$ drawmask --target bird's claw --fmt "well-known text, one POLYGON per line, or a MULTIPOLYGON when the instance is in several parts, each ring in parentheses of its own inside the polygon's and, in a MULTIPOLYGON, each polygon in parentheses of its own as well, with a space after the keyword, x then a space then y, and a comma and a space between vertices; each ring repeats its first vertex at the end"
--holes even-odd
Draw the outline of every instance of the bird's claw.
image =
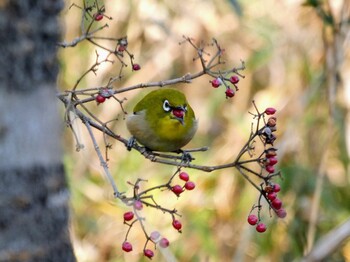
POLYGON ((180 153, 182 153, 181 160, 182 162, 189 163, 195 159, 190 153, 184 150, 181 150, 180 153))
POLYGON ((135 137, 131 137, 128 141, 126 145, 128 152, 129 150, 130 152, 133 147, 135 145, 136 141, 135 137))

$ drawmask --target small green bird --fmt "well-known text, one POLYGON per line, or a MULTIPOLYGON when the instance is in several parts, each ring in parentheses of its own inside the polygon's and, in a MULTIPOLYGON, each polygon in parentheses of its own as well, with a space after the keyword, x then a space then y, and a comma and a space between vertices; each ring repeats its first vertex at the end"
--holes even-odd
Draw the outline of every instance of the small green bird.
POLYGON ((194 112, 188 103, 184 94, 174 89, 168 89, 162 88, 151 92, 145 96, 142 100, 137 103, 135 107, 132 115, 128 116, 126 121, 127 127, 130 132, 136 140, 147 148, 153 151, 160 151, 167 152, 178 151, 192 139, 197 129, 197 121, 194 112))

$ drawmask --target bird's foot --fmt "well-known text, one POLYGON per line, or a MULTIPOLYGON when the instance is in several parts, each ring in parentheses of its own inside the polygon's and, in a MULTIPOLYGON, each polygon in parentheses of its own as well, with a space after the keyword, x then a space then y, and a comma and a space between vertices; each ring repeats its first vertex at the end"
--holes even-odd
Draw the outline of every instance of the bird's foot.
POLYGON ((181 162, 188 163, 189 163, 193 160, 195 159, 189 152, 185 150, 180 149, 175 152, 181 154, 182 154, 181 157, 181 162))
POLYGON ((131 137, 128 141, 126 145, 128 152, 129 150, 130 152, 133 147, 135 145, 136 141, 135 137, 131 137))

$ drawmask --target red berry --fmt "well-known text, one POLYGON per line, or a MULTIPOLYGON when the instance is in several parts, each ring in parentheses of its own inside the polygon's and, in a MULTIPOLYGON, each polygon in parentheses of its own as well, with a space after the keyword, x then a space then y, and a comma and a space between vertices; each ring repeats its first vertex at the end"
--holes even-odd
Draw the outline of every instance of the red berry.
POLYGON ((122 250, 126 251, 124 252, 128 252, 132 251, 132 247, 131 243, 130 243, 126 241, 122 244, 122 250))
POLYGON ((270 165, 274 165, 278 163, 278 161, 276 157, 271 157, 267 159, 267 164, 270 165))
POLYGON ((184 181, 188 181, 189 180, 189 176, 186 172, 182 172, 179 174, 179 178, 184 181))
POLYGON ((234 75, 230 77, 230 82, 233 84, 237 84, 239 81, 239 77, 236 75, 234 75))
POLYGON ((140 70, 141 68, 142 67, 138 64, 133 64, 132 67, 133 70, 136 71, 140 70))
POLYGON ((134 205, 135 209, 140 210, 143 208, 143 205, 141 201, 137 200, 134 202, 134 205))
POLYGON ((178 196, 183 192, 183 188, 179 185, 176 185, 171 188, 172 192, 173 192, 178 196))
POLYGON ((274 173, 275 171, 275 170, 274 166, 270 165, 267 165, 265 168, 268 173, 274 173))
POLYGON ((275 192, 271 192, 267 194, 267 198, 272 201, 277 198, 277 194, 275 192))
POLYGON ((159 242, 160 247, 165 248, 169 246, 169 240, 166 238, 162 238, 159 242))
POLYGON ((280 208, 280 209, 276 211, 277 216, 280 218, 285 218, 287 215, 287 213, 285 209, 284 208, 280 208))
POLYGON ((99 13, 95 13, 97 14, 93 14, 95 15, 93 16, 95 20, 95 21, 99 21, 103 19, 103 14, 99 13))
POLYGON ((235 91, 233 89, 229 88, 227 88, 225 92, 226 96, 227 97, 231 98, 232 97, 235 95, 235 91))
POLYGON ((266 108, 264 112, 268 115, 272 115, 275 114, 276 110, 275 108, 269 107, 270 108, 266 108))
POLYGON ((184 187, 188 190, 193 190, 195 187, 195 183, 191 181, 189 181, 185 183, 184 187))
POLYGON ((250 225, 256 225, 258 222, 258 217, 256 215, 250 214, 252 215, 249 215, 247 220, 250 225))
POLYGON ((282 206, 282 201, 280 199, 276 198, 271 202, 271 205, 274 209, 279 210, 282 206))
POLYGON ((95 98, 95 100, 98 102, 96 103, 101 103, 105 102, 106 98, 100 94, 98 94, 95 98))
POLYGON ((180 221, 175 219, 176 220, 173 220, 172 224, 175 229, 180 230, 182 227, 182 225, 180 221))
POLYGON ((212 87, 217 88, 222 84, 222 80, 219 78, 217 78, 211 81, 212 87))
POLYGON ((144 255, 149 258, 151 259, 154 255, 154 252, 153 251, 149 249, 145 249, 144 251, 144 255))
POLYGON ((279 193, 281 188, 279 184, 274 184, 273 187, 273 191, 277 193, 278 191, 279 193))
POLYGON ((131 211, 124 213, 124 219, 125 221, 129 221, 133 219, 134 217, 134 213, 131 211))
POLYGON ((265 224, 263 223, 259 223, 256 227, 256 231, 260 233, 261 233, 265 232, 267 228, 265 224))

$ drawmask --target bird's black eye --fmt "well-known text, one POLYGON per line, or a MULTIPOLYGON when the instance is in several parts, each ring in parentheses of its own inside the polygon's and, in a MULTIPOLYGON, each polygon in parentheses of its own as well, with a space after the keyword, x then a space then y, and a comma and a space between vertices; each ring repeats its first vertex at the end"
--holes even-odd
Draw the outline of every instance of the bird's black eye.
POLYGON ((163 107, 164 111, 169 112, 171 111, 171 107, 168 101, 169 100, 165 100, 163 103, 163 107))

